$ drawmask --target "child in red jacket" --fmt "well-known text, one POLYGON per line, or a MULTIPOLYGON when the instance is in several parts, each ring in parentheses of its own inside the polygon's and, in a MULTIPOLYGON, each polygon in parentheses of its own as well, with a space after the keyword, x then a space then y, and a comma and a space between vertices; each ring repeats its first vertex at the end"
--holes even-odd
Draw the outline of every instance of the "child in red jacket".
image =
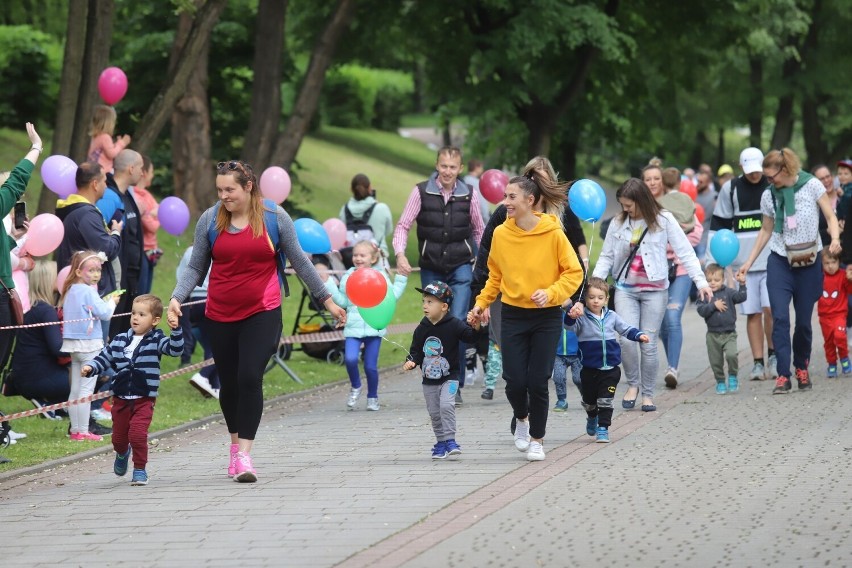
POLYGON ((846 320, 848 307, 847 297, 852 291, 852 265, 846 268, 846 272, 840 271, 840 263, 839 256, 824 249, 822 253, 822 260, 824 273, 823 290, 818 302, 818 317, 824 339, 824 349, 828 364, 827 377, 832 378, 837 378, 837 364, 839 355, 842 373, 845 375, 852 374, 852 363, 850 363, 846 327, 846 320))

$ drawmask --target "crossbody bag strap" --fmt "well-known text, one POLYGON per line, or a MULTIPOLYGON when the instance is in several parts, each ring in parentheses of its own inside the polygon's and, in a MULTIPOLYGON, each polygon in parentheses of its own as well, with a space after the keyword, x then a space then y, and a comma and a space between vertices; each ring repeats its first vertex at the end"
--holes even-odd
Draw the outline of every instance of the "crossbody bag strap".
POLYGON ((636 244, 632 246, 631 250, 626 260, 619 271, 617 276, 615 278, 614 282, 617 283, 621 276, 632 261, 642 241, 648 230, 648 227, 646 226, 636 244))

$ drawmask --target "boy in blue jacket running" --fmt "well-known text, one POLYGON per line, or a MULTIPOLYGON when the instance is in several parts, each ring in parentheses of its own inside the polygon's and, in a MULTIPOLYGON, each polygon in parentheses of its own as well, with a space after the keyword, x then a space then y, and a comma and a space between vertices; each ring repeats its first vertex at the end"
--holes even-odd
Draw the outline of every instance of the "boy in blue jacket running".
POLYGON ((577 336, 582 360, 581 381, 582 403, 587 412, 587 435, 596 436, 596 443, 609 443, 608 429, 611 423, 613 411, 613 400, 620 377, 621 350, 618 341, 618 334, 631 340, 645 343, 649 342, 649 336, 628 324, 615 312, 607 308, 609 288, 606 282, 599 278, 592 277, 587 280, 585 296, 585 307, 578 303, 565 315, 564 324, 573 328, 577 336))

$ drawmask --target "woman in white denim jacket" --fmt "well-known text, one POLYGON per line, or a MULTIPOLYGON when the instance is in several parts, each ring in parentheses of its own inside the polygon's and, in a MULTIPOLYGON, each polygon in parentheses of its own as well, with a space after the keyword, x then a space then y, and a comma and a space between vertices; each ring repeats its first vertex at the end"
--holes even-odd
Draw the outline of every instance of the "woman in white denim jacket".
POLYGON ((608 229, 602 251, 592 275, 605 279, 610 274, 615 278, 630 255, 633 245, 648 227, 635 255, 616 282, 615 311, 629 324, 648 334, 651 341, 641 344, 631 343, 622 345, 622 358, 628 389, 622 401, 622 407, 629 409, 634 407, 638 396, 642 395, 642 411, 656 411, 653 400, 658 369, 657 337, 664 317, 668 295, 668 273, 667 246, 670 245, 697 287, 702 298, 710 299, 712 294, 695 253, 681 227, 670 213, 661 208, 644 182, 632 177, 620 187, 616 194, 623 211, 613 219, 608 229))

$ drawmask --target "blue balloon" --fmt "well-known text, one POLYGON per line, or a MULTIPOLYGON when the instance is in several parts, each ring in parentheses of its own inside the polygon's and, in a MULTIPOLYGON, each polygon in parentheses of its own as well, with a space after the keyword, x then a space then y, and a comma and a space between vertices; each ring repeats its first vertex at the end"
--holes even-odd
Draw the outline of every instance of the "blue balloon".
POLYGON ((323 254, 328 253, 331 249, 331 244, 327 233, 320 223, 313 219, 307 218, 299 218, 294 223, 296 232, 299 243, 302 249, 306 252, 312 254, 323 254))
POLYGON ((598 221, 603 214, 606 208, 606 196, 602 187, 594 181, 586 179, 580 179, 571 186, 568 197, 571 209, 581 221, 594 222, 598 221))
POLYGON ((721 229, 715 233, 710 242, 710 249, 712 256, 716 263, 723 267, 727 267, 737 258, 739 251, 740 243, 735 233, 728 229, 721 229))

